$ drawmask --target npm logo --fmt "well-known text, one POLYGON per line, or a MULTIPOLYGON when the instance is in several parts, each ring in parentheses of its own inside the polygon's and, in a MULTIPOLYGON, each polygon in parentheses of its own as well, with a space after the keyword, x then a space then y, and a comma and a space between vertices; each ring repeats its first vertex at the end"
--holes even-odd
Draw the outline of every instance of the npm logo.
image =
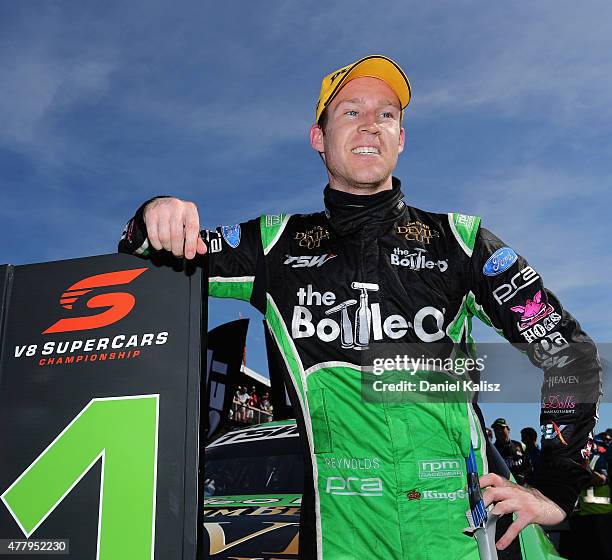
POLYGON ((464 473, 463 474, 462 462, 459 460, 443 459, 435 460, 418 461, 418 469, 419 479, 440 478, 462 477, 464 473))

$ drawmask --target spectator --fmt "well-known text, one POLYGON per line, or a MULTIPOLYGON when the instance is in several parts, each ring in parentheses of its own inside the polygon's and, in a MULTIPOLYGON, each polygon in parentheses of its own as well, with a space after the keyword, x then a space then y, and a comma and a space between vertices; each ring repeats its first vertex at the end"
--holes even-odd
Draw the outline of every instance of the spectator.
POLYGON ((541 450, 538 444, 538 435, 535 429, 531 427, 526 427, 521 430, 521 440, 528 451, 534 474, 539 468, 541 450))
POLYGON ((250 393, 249 406, 256 407, 258 406, 258 402, 259 400, 258 396, 256 392, 256 387, 252 385, 250 393))
POLYGON ((238 405, 236 413, 236 421, 241 422, 246 422, 246 408, 249 397, 246 387, 240 386, 236 393, 234 398, 234 402, 238 405))
POLYGON ((253 385, 248 395, 246 417, 248 423, 257 423, 259 419, 254 419, 254 409, 258 407, 258 397, 256 393, 256 389, 253 385))
POLYGON ((611 447, 610 443, 612 438, 607 431, 596 435, 589 465, 592 473, 592 486, 582 491, 579 500, 579 510, 570 519, 570 534, 563 534, 560 547, 560 553, 570 560, 581 560, 585 558, 600 560, 612 558, 612 540, 610 536, 612 531, 612 506, 610 502, 610 489, 608 473, 608 459, 611 447))
POLYGON ((272 420, 273 407, 269 399, 269 393, 266 392, 262 397, 260 404, 260 409, 267 414, 265 414, 263 420, 267 422, 272 420))
POLYGON ((510 428, 504 418, 499 418, 494 421, 492 426, 496 439, 494 444, 497 449, 506 463, 514 478, 517 483, 522 485, 526 484, 527 479, 531 478, 533 471, 529 455, 522 443, 510 439, 510 428))

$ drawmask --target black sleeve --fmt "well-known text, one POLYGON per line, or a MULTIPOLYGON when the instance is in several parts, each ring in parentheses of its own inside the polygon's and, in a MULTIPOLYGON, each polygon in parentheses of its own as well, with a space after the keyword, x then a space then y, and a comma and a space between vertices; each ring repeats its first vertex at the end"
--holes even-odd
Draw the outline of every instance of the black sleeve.
MULTIPOLYGON (((200 234, 208 249, 207 258, 202 260, 207 263, 209 276, 209 295, 213 297, 233 298, 249 301, 260 311, 265 312, 265 290, 266 276, 265 263, 261 239, 260 219, 257 218, 244 223, 219 227, 213 230, 202 230, 200 234)), ((126 225, 118 245, 118 252, 139 255, 145 257, 150 256, 155 250, 149 244, 146 234, 146 227, 143 216, 145 206, 154 199, 152 198, 144 203, 126 225)))
POLYGON ((540 467, 534 476, 533 486, 560 506, 568 514, 572 511, 580 490, 589 483, 590 475, 587 467, 601 390, 601 366, 595 344, 581 328, 578 322, 561 304, 556 296, 545 288, 541 277, 527 262, 488 230, 480 228, 471 260, 471 285, 476 299, 492 324, 509 342, 527 354, 532 363, 543 370, 544 378, 542 386, 540 419, 542 434, 542 449, 540 467))
POLYGON ((161 195, 152 198, 144 202, 138 209, 133 217, 126 223, 118 244, 118 252, 143 256, 148 256, 154 250, 149 244, 146 233, 146 227, 143 215, 146 205, 157 198, 165 198, 165 195, 161 195))

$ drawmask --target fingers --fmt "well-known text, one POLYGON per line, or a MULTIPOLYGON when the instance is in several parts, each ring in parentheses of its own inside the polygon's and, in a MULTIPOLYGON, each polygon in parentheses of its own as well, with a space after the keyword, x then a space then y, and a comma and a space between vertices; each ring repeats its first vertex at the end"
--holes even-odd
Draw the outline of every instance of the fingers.
POLYGON ((491 486, 497 487, 508 486, 512 486, 513 483, 507 479, 497 474, 493 473, 488 473, 488 474, 481 476, 479 480, 481 488, 485 488, 491 486))
POLYGON ((199 254, 204 255, 207 251, 207 247, 202 238, 198 236, 197 241, 197 245, 196 250, 197 254, 199 254))
POLYGON ((496 546, 498 550, 503 550, 509 546, 519 534, 521 530, 527 526, 531 522, 521 517, 517 517, 514 522, 510 525, 504 535, 497 541, 496 546))
POLYGON ((158 219, 156 214, 149 216, 145 213, 145 222, 147 229, 147 236, 152 247, 156 250, 162 250, 162 245, 160 239, 159 241, 158 226, 158 219))
POLYGON ((170 237, 171 251, 175 257, 181 257, 183 254, 185 242, 185 232, 182 215, 178 215, 176 216, 172 216, 170 222, 170 237))
POLYGON ((502 500, 506 500, 516 495, 517 490, 513 487, 507 486, 509 487, 491 487, 487 488, 483 495, 483 500, 486 508, 493 502, 498 502, 502 500))
POLYGON ((181 257, 184 253, 187 259, 193 258, 196 253, 202 254, 206 253, 206 248, 199 236, 199 217, 196 205, 191 202, 183 201, 176 198, 165 197, 153 200, 145 208, 143 215, 147 230, 147 236, 152 247, 157 250, 163 249, 172 252, 174 256, 181 257))
POLYGON ((195 255, 197 250, 198 240, 202 241, 199 236, 199 217, 196 205, 190 204, 185 209, 184 219, 185 253, 185 257, 188 259, 192 259, 195 255))
POLYGON ((524 527, 531 523, 554 525, 560 523, 565 517, 564 511, 556 504, 536 490, 522 487, 502 477, 490 473, 480 478, 481 485, 486 486, 483 497, 484 502, 487 507, 491 504, 495 504, 492 512, 498 515, 513 514, 517 517, 497 543, 497 548, 503 550, 512 542, 524 527))

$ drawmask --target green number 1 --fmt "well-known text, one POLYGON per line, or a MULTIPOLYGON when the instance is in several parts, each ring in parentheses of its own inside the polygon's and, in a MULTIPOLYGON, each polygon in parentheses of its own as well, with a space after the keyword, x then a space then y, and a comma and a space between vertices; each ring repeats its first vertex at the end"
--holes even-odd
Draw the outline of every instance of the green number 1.
POLYGON ((56 438, 0 497, 28 539, 95 464, 102 460, 96 560, 151 560, 154 554, 158 424, 158 411, 159 395, 93 398, 56 438))

